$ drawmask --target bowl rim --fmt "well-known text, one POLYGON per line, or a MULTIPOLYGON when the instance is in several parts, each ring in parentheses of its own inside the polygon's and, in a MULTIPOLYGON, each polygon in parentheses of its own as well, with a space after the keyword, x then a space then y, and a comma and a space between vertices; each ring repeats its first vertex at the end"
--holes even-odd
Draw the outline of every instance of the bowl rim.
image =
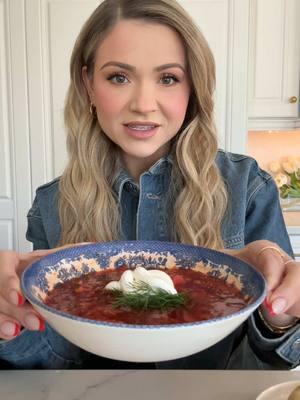
POLYGON ((161 241, 147 241, 143 240, 129 241, 118 241, 90 243, 69 247, 50 254, 28 265, 22 273, 21 278, 21 290, 30 303, 51 313, 68 319, 100 326, 136 329, 148 329, 152 330, 163 329, 185 328, 199 326, 204 326, 223 322, 254 311, 263 301, 267 293, 267 286, 266 281, 262 273, 249 264, 235 257, 217 250, 193 245, 173 242, 161 241), (206 253, 205 257, 209 258, 209 254, 221 256, 225 258, 224 263, 226 266, 226 259, 245 266, 253 271, 262 280, 263 290, 260 296, 253 302, 240 310, 228 315, 207 320, 172 324, 133 324, 118 322, 100 321, 81 317, 62 311, 56 309, 45 304, 41 301, 35 298, 31 293, 27 291, 25 282, 26 276, 29 272, 31 268, 40 263, 40 261, 49 258, 56 258, 57 262, 62 259, 61 255, 67 256, 68 253, 74 252, 75 248, 78 251, 87 247, 91 249, 95 246, 104 245, 136 245, 137 243, 144 245, 152 245, 163 244, 181 247, 185 249, 192 248, 197 248, 206 253))

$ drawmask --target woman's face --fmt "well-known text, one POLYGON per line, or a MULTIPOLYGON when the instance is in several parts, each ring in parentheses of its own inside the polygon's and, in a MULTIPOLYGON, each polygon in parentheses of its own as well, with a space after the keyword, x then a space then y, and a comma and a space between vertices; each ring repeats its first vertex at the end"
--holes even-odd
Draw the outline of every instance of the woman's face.
POLYGON ((182 125, 184 120, 189 99, 190 87, 187 72, 187 63, 184 47, 178 34, 170 28, 161 24, 149 23, 143 21, 125 20, 118 23, 101 44, 98 49, 96 54, 94 74, 92 80, 88 82, 84 71, 85 82, 89 87, 90 98, 96 108, 99 122, 106 135, 120 147, 125 163, 129 170, 133 170, 138 165, 139 169, 148 168, 157 160, 168 152, 170 140, 174 137, 182 125))

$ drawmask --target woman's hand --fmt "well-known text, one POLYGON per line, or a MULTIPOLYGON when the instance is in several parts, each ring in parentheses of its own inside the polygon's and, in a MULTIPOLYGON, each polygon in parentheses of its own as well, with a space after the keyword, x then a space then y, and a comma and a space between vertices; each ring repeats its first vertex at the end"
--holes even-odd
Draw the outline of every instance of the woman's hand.
POLYGON ((300 262, 295 261, 276 244, 272 242, 264 240, 259 240, 246 245, 244 248, 235 250, 224 250, 225 253, 232 255, 252 265, 262 273, 267 281, 268 291, 267 297, 262 307, 264 316, 273 326, 283 326, 288 325, 295 320, 295 317, 300 318, 300 262))
MULTIPOLYGON (((45 328, 45 323, 43 319, 25 299, 21 292, 20 285, 20 277, 22 273, 27 266, 45 256, 62 249, 75 246, 75 243, 57 248, 48 250, 38 250, 27 253, 18 253, 14 251, 0 251, 0 339, 11 339, 19 335, 22 327, 32 330, 38 330, 43 331, 45 328)), ((80 243, 76 245, 88 244, 86 243, 80 243)))

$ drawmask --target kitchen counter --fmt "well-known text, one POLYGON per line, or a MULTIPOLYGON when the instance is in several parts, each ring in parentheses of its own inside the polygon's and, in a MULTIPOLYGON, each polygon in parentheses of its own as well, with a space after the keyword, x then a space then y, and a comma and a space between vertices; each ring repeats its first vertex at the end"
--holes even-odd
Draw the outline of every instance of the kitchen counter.
POLYGON ((300 372, 294 371, 189 371, 115 370, 110 371, 104 370, 77 370, 73 371, 0 371, 0 377, 1 399, 10 400, 21 400, 25 399, 36 400, 115 400, 119 398, 126 400, 142 399, 147 400, 159 399, 168 400, 196 399, 211 400, 254 400, 259 393, 271 386, 285 381, 300 380, 300 372))

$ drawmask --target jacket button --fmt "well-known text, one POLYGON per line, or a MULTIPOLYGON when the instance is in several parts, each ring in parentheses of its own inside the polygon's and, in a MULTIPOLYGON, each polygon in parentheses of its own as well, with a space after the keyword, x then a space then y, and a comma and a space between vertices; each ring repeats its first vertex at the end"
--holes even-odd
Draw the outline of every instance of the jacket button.
POLYGON ((147 193, 146 195, 147 199, 154 200, 159 200, 160 198, 161 197, 157 195, 152 193, 147 193))

